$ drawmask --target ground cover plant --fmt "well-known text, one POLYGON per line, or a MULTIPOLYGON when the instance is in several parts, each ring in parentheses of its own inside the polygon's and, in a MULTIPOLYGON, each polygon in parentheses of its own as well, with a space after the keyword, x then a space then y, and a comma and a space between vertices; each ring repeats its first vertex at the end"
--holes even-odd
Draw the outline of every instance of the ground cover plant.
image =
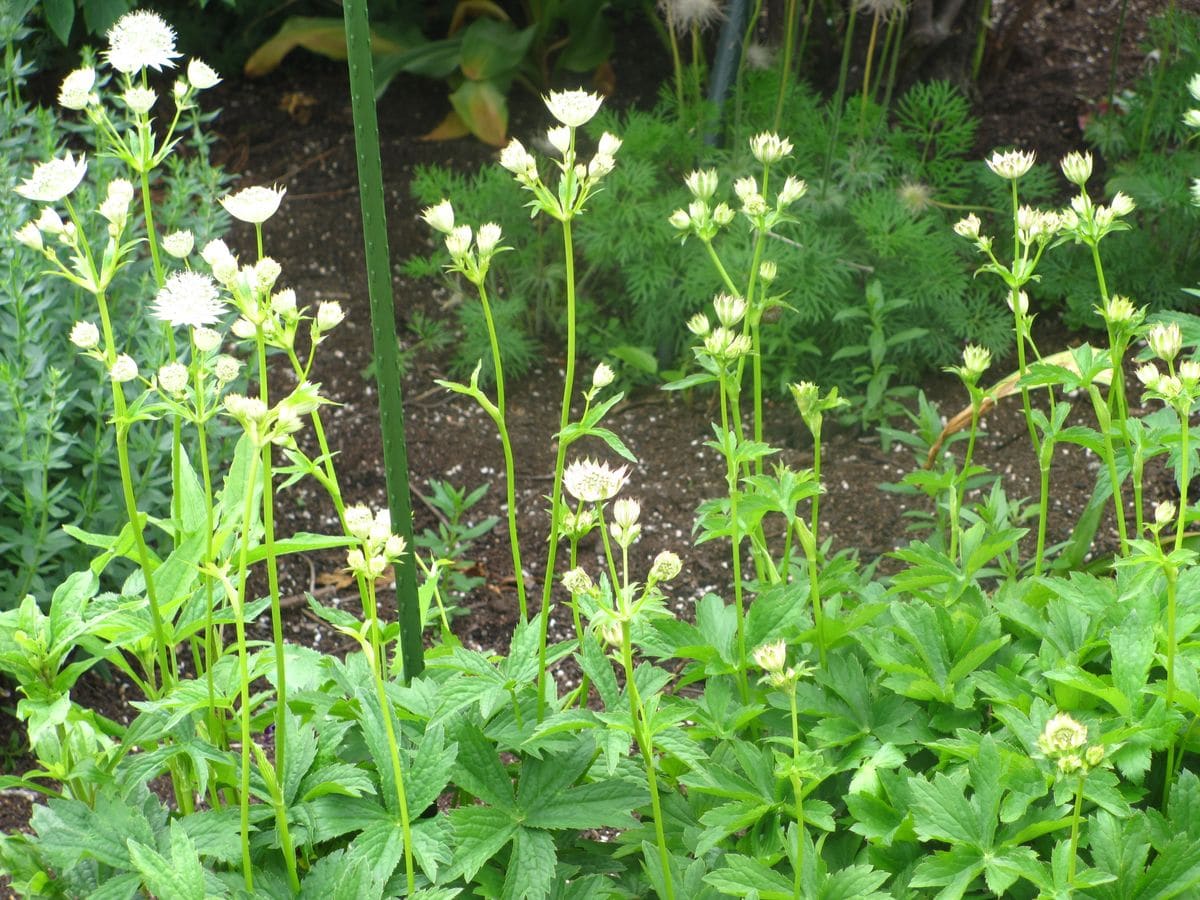
MULTIPOLYGON (((705 243, 726 287, 686 323, 696 367, 674 389, 716 388, 711 462, 724 471, 727 491, 698 510, 695 539, 730 560, 731 589, 699 599, 694 623, 675 619, 664 604, 681 562, 668 551, 639 573, 628 564, 642 526, 636 460, 605 420, 620 399, 608 364, 577 372, 578 297, 571 242, 588 227, 589 206, 629 152, 617 135, 580 136, 600 98, 574 90, 548 96, 550 161, 510 143, 500 160, 562 240, 568 348, 548 518, 547 578, 528 587, 509 647, 470 651, 442 627, 420 673, 402 668, 397 624, 379 616, 378 591, 388 566, 419 566, 386 514, 354 502, 323 439, 320 342, 343 318, 332 304, 305 311, 266 252, 282 188, 254 187, 222 198, 225 208, 254 234, 255 258, 242 263, 219 241, 185 254, 153 298, 155 313, 188 336, 147 381, 122 329, 106 319, 112 273, 128 259, 131 191, 117 179, 96 187, 106 228, 20 226, 21 244, 91 295, 101 327, 77 326, 75 344, 111 387, 116 436, 158 414, 196 429, 198 453, 176 455, 174 501, 152 512, 125 489, 127 523, 88 567, 64 580, 46 612, 30 600, 0 618, 0 666, 17 680, 40 770, 5 780, 45 792, 30 834, 5 837, 0 857, 16 888, 29 896, 399 896, 622 897, 1187 896, 1198 883, 1194 721, 1200 710, 1194 653, 1195 554, 1186 544, 1196 443, 1189 421, 1200 385, 1196 320, 1182 315, 1151 322, 1104 277, 1103 244, 1133 211, 1127 196, 1098 197, 1085 154, 1061 161, 1076 196, 1065 210, 1035 210, 1021 202, 1033 155, 998 151, 986 163, 1008 197, 1008 227, 969 214, 954 227, 1011 314, 1019 362, 1015 380, 992 389, 987 352, 969 346, 956 369, 972 414, 906 482, 931 497, 932 529, 896 553, 892 577, 822 539, 821 429, 845 398, 807 382, 788 390, 817 450, 809 470, 772 466, 755 363, 761 319, 771 300, 770 253, 733 267, 721 255, 736 228, 763 246, 767 230, 808 200, 806 183, 779 170, 794 148, 786 137, 762 131, 748 145, 756 170, 737 186, 704 170, 688 174, 687 241, 705 243), (274 572, 280 557, 312 548, 338 549, 361 594, 363 617, 311 603, 359 648, 341 657, 282 641, 274 572), (1057 444, 1078 441, 1101 460, 1097 502, 1113 505, 1119 550, 1089 571, 1055 568, 1067 555, 1045 545, 1057 444), (1042 257, 1076 241, 1090 251, 1105 343, 1052 354, 1032 341, 1042 257), (972 461, 978 418, 991 393, 1019 396, 1044 474, 1030 523, 972 461), (330 492, 339 515, 338 533, 275 535, 272 496, 304 478, 330 492), (127 728, 72 702, 71 685, 100 659, 124 672, 144 693, 127 728), (219 415, 242 431, 230 465, 209 465, 204 434, 219 415), (1142 494, 1145 466, 1165 460, 1179 492, 1174 499, 1142 494), (273 394, 265 376, 267 349, 276 349, 296 377, 273 394), (239 355, 258 373, 253 397, 227 388, 239 355), (563 695, 552 667, 572 657, 586 682, 563 695), (547 641, 549 609, 572 618, 572 640, 547 641), (245 627, 271 606, 273 639, 251 643, 245 627), (123 560, 127 574, 118 590, 101 592, 97 575, 123 560), (1070 402, 1089 407, 1096 427, 1065 426, 1070 402), (249 569, 262 564, 267 596, 249 594, 249 569), (599 540, 605 565, 592 569, 578 550, 599 540), (311 428, 322 451, 313 459, 294 440, 311 428), (1129 385, 1122 359, 1144 355, 1129 385), (1139 383, 1147 413, 1129 400, 1139 383), (63 242, 75 253, 55 267, 63 242)), ((463 222, 454 197, 425 211, 489 324, 488 272, 506 264, 504 231, 486 222, 463 222)), ((61 154, 25 176, 19 189, 73 223, 89 165, 61 154)), ((132 79, 177 58, 166 24, 146 18, 127 23, 139 40, 110 47, 108 63, 132 79)), ((485 392, 476 377, 444 385, 483 406, 505 444, 511 420, 501 350, 489 328, 495 386, 485 392)), ((431 570, 421 595, 425 624, 440 630, 438 580, 431 570)), ((197 65, 186 85, 212 80, 197 65)))

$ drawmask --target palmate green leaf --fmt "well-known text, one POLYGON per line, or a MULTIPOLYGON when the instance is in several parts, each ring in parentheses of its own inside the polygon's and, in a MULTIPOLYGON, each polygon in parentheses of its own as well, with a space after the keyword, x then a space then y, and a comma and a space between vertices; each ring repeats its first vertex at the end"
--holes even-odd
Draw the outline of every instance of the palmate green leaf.
POLYGON ((965 797, 969 773, 964 769, 960 769, 949 775, 937 772, 930 781, 919 775, 911 780, 910 787, 913 801, 914 825, 917 834, 922 841, 940 841, 954 845, 981 847, 985 842, 981 832, 978 812, 965 797))
POLYGON ((171 857, 170 862, 151 847, 131 839, 127 843, 130 858, 150 892, 160 900, 205 900, 206 894, 204 872, 194 845, 184 828, 177 822, 172 822, 170 829, 170 845, 171 857))
POLYGON ((501 896, 503 900, 541 900, 549 895, 553 887, 557 862, 557 853, 553 838, 548 832, 523 827, 516 833, 501 896))
POLYGON ((985 866, 983 853, 976 847, 963 844, 954 846, 948 851, 939 852, 932 856, 925 857, 917 866, 910 884, 915 887, 942 887, 932 900, 960 900, 978 876, 984 872, 985 866))
POLYGON ((453 773, 453 780, 457 786, 494 807, 510 811, 516 809, 512 780, 501 763, 495 747, 475 724, 469 723, 464 725, 454 733, 458 743, 458 753, 453 773))
POLYGON ((486 806, 471 806, 457 808, 449 814, 454 833, 456 847, 454 864, 446 875, 447 879, 461 876, 470 881, 483 865, 500 851, 513 838, 519 827, 510 812, 486 806))
POLYGON ((728 896, 741 897, 757 897, 761 900, 793 900, 795 895, 791 880, 758 860, 738 854, 727 854, 723 866, 704 876, 704 881, 728 896))

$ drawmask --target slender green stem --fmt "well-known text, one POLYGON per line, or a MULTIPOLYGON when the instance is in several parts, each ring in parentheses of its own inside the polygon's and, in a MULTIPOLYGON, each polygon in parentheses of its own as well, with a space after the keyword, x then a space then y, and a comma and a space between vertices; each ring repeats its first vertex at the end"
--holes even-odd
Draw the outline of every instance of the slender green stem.
MULTIPOLYGON (((389 747, 390 760, 392 765, 403 839, 407 893, 410 897, 415 891, 415 874, 412 844, 411 820, 405 787, 397 737, 392 719, 392 711, 387 699, 381 670, 377 662, 373 662, 371 666, 374 678, 376 694, 385 728, 389 747)), ((373 633, 378 631, 378 622, 373 620, 371 629, 373 633)))
POLYGON ((782 114, 788 87, 792 76, 793 55, 795 46, 799 0, 786 0, 786 9, 784 29, 784 48, 783 59, 781 64, 779 85, 773 121, 773 130, 778 132, 781 126, 782 114))
MULTIPOLYGON (((286 755, 286 717, 287 703, 286 668, 274 528, 274 501, 272 459, 272 446, 268 441, 261 449, 263 542, 265 553, 265 563, 271 606, 273 651, 275 666, 277 700, 275 713, 276 725, 274 736, 275 750, 275 766, 280 771, 285 771, 286 755)), ((259 384, 259 399, 268 404, 268 391, 266 345, 261 325, 256 330, 256 342, 259 384)), ((261 226, 256 226, 259 236, 259 246, 261 259, 261 226)))
MULTIPOLYGON (((1174 711, 1176 686, 1175 677, 1175 662, 1178 649, 1177 642, 1177 570, 1173 564, 1167 563, 1164 567, 1167 590, 1167 639, 1165 705, 1168 717, 1172 716, 1174 711)), ((1166 767, 1163 790, 1162 807, 1165 811, 1174 774, 1176 743, 1177 734, 1173 731, 1168 743, 1166 767)))
POLYGON ((873 17, 869 38, 863 78, 858 127, 858 139, 862 140, 864 135, 865 123, 869 99, 871 74, 875 51, 880 16, 877 11, 873 17))
POLYGON ((251 455, 248 468, 242 516, 242 536, 239 552, 237 589, 227 586, 233 609, 241 685, 241 707, 240 711, 241 741, 240 814, 243 872, 247 892, 253 892, 253 872, 249 843, 250 763, 251 749, 250 710, 250 683, 244 618, 248 571, 248 558, 254 503, 255 487, 258 476, 258 455, 251 455))
POLYGON ((1190 412, 1191 400, 1189 396, 1183 401, 1188 405, 1179 412, 1180 426, 1180 478, 1179 482, 1180 500, 1177 514, 1176 531, 1174 542, 1174 551, 1182 550, 1186 524, 1186 514, 1189 503, 1190 461, 1190 412))
POLYGON ((1070 849, 1068 860, 1068 871, 1067 875, 1068 889, 1074 882, 1076 869, 1080 819, 1082 806, 1084 785, 1086 778, 1086 772, 1080 775, 1075 795, 1071 826, 1070 849))
POLYGON ((796 687, 793 682, 790 689, 790 712, 792 735, 792 766, 790 778, 795 804, 795 817, 797 825, 796 846, 796 856, 797 862, 794 874, 794 895, 797 899, 803 896, 802 890, 805 862, 804 845, 805 825, 802 786, 799 774, 799 756, 800 750, 798 708, 796 694, 796 687))
POLYGON ((674 890, 670 864, 670 855, 667 849, 661 803, 659 795, 652 738, 646 726, 643 706, 637 688, 633 663, 630 624, 627 618, 621 620, 622 659, 626 677, 626 685, 630 703, 632 723, 636 740, 645 763, 660 864, 662 871, 666 900, 674 900, 674 890))
POLYGON ((1050 446, 1042 448, 1049 452, 1039 454, 1039 513, 1034 573, 1035 578, 1040 576, 1043 568, 1048 512, 1050 466, 1054 447, 1052 438, 1047 438, 1050 446))
MULTIPOLYGON (((739 471, 735 458, 729 454, 726 458, 727 472, 727 487, 730 504, 730 532, 733 584, 736 612, 737 674, 737 679, 743 702, 749 702, 749 688, 746 671, 745 622, 745 614, 741 566, 741 539, 738 504, 739 491, 738 487, 739 471)), ((722 396, 728 395, 728 385, 724 366, 722 363, 719 378, 719 388, 722 396)), ((731 406, 734 399, 730 396, 731 406)), ((724 434, 729 434, 727 427, 724 434)))
POLYGON ((559 525, 559 506, 562 494, 562 478, 565 461, 566 445, 564 433, 569 422, 571 397, 573 393, 576 362, 576 321, 575 272, 571 221, 569 217, 562 220, 566 290, 567 322, 567 349, 563 395, 560 414, 560 424, 551 499, 551 528, 542 595, 539 645, 538 690, 538 722, 542 720, 544 713, 546 678, 546 649, 551 595, 554 581, 559 525))
POLYGON ((528 622, 527 598, 520 550, 517 519, 515 463, 506 422, 505 382, 498 338, 483 279, 476 284, 483 309, 491 347, 496 385, 499 418, 497 422, 505 460, 507 513, 510 548, 518 594, 519 613, 521 622, 528 622))

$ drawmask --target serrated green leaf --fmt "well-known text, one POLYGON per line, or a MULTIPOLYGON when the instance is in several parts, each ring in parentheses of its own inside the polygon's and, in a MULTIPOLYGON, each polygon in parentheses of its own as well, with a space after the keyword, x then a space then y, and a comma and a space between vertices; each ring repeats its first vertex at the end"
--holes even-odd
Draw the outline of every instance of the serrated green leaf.
POLYGON ((471 880, 483 865, 500 851, 514 836, 519 826, 509 813, 487 806, 459 807, 450 813, 450 819, 454 832, 456 845, 455 862, 447 878, 459 876, 471 880))
POLYGON ((516 833, 503 887, 502 900, 541 900, 548 897, 553 886, 557 861, 557 853, 553 839, 548 832, 522 827, 516 833))

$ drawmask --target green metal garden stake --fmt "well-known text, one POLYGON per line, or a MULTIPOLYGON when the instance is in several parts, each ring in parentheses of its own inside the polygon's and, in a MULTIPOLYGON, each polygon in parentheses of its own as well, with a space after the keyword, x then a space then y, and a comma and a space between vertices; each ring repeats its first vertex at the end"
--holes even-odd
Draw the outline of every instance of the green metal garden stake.
POLYGON ((386 482, 393 528, 406 542, 405 564, 396 568, 397 612, 400 625, 400 649, 405 680, 420 674, 424 666, 413 542, 407 458, 388 241, 387 236, 367 0, 345 0, 344 11, 346 39, 371 315, 373 347, 379 398, 386 482))

